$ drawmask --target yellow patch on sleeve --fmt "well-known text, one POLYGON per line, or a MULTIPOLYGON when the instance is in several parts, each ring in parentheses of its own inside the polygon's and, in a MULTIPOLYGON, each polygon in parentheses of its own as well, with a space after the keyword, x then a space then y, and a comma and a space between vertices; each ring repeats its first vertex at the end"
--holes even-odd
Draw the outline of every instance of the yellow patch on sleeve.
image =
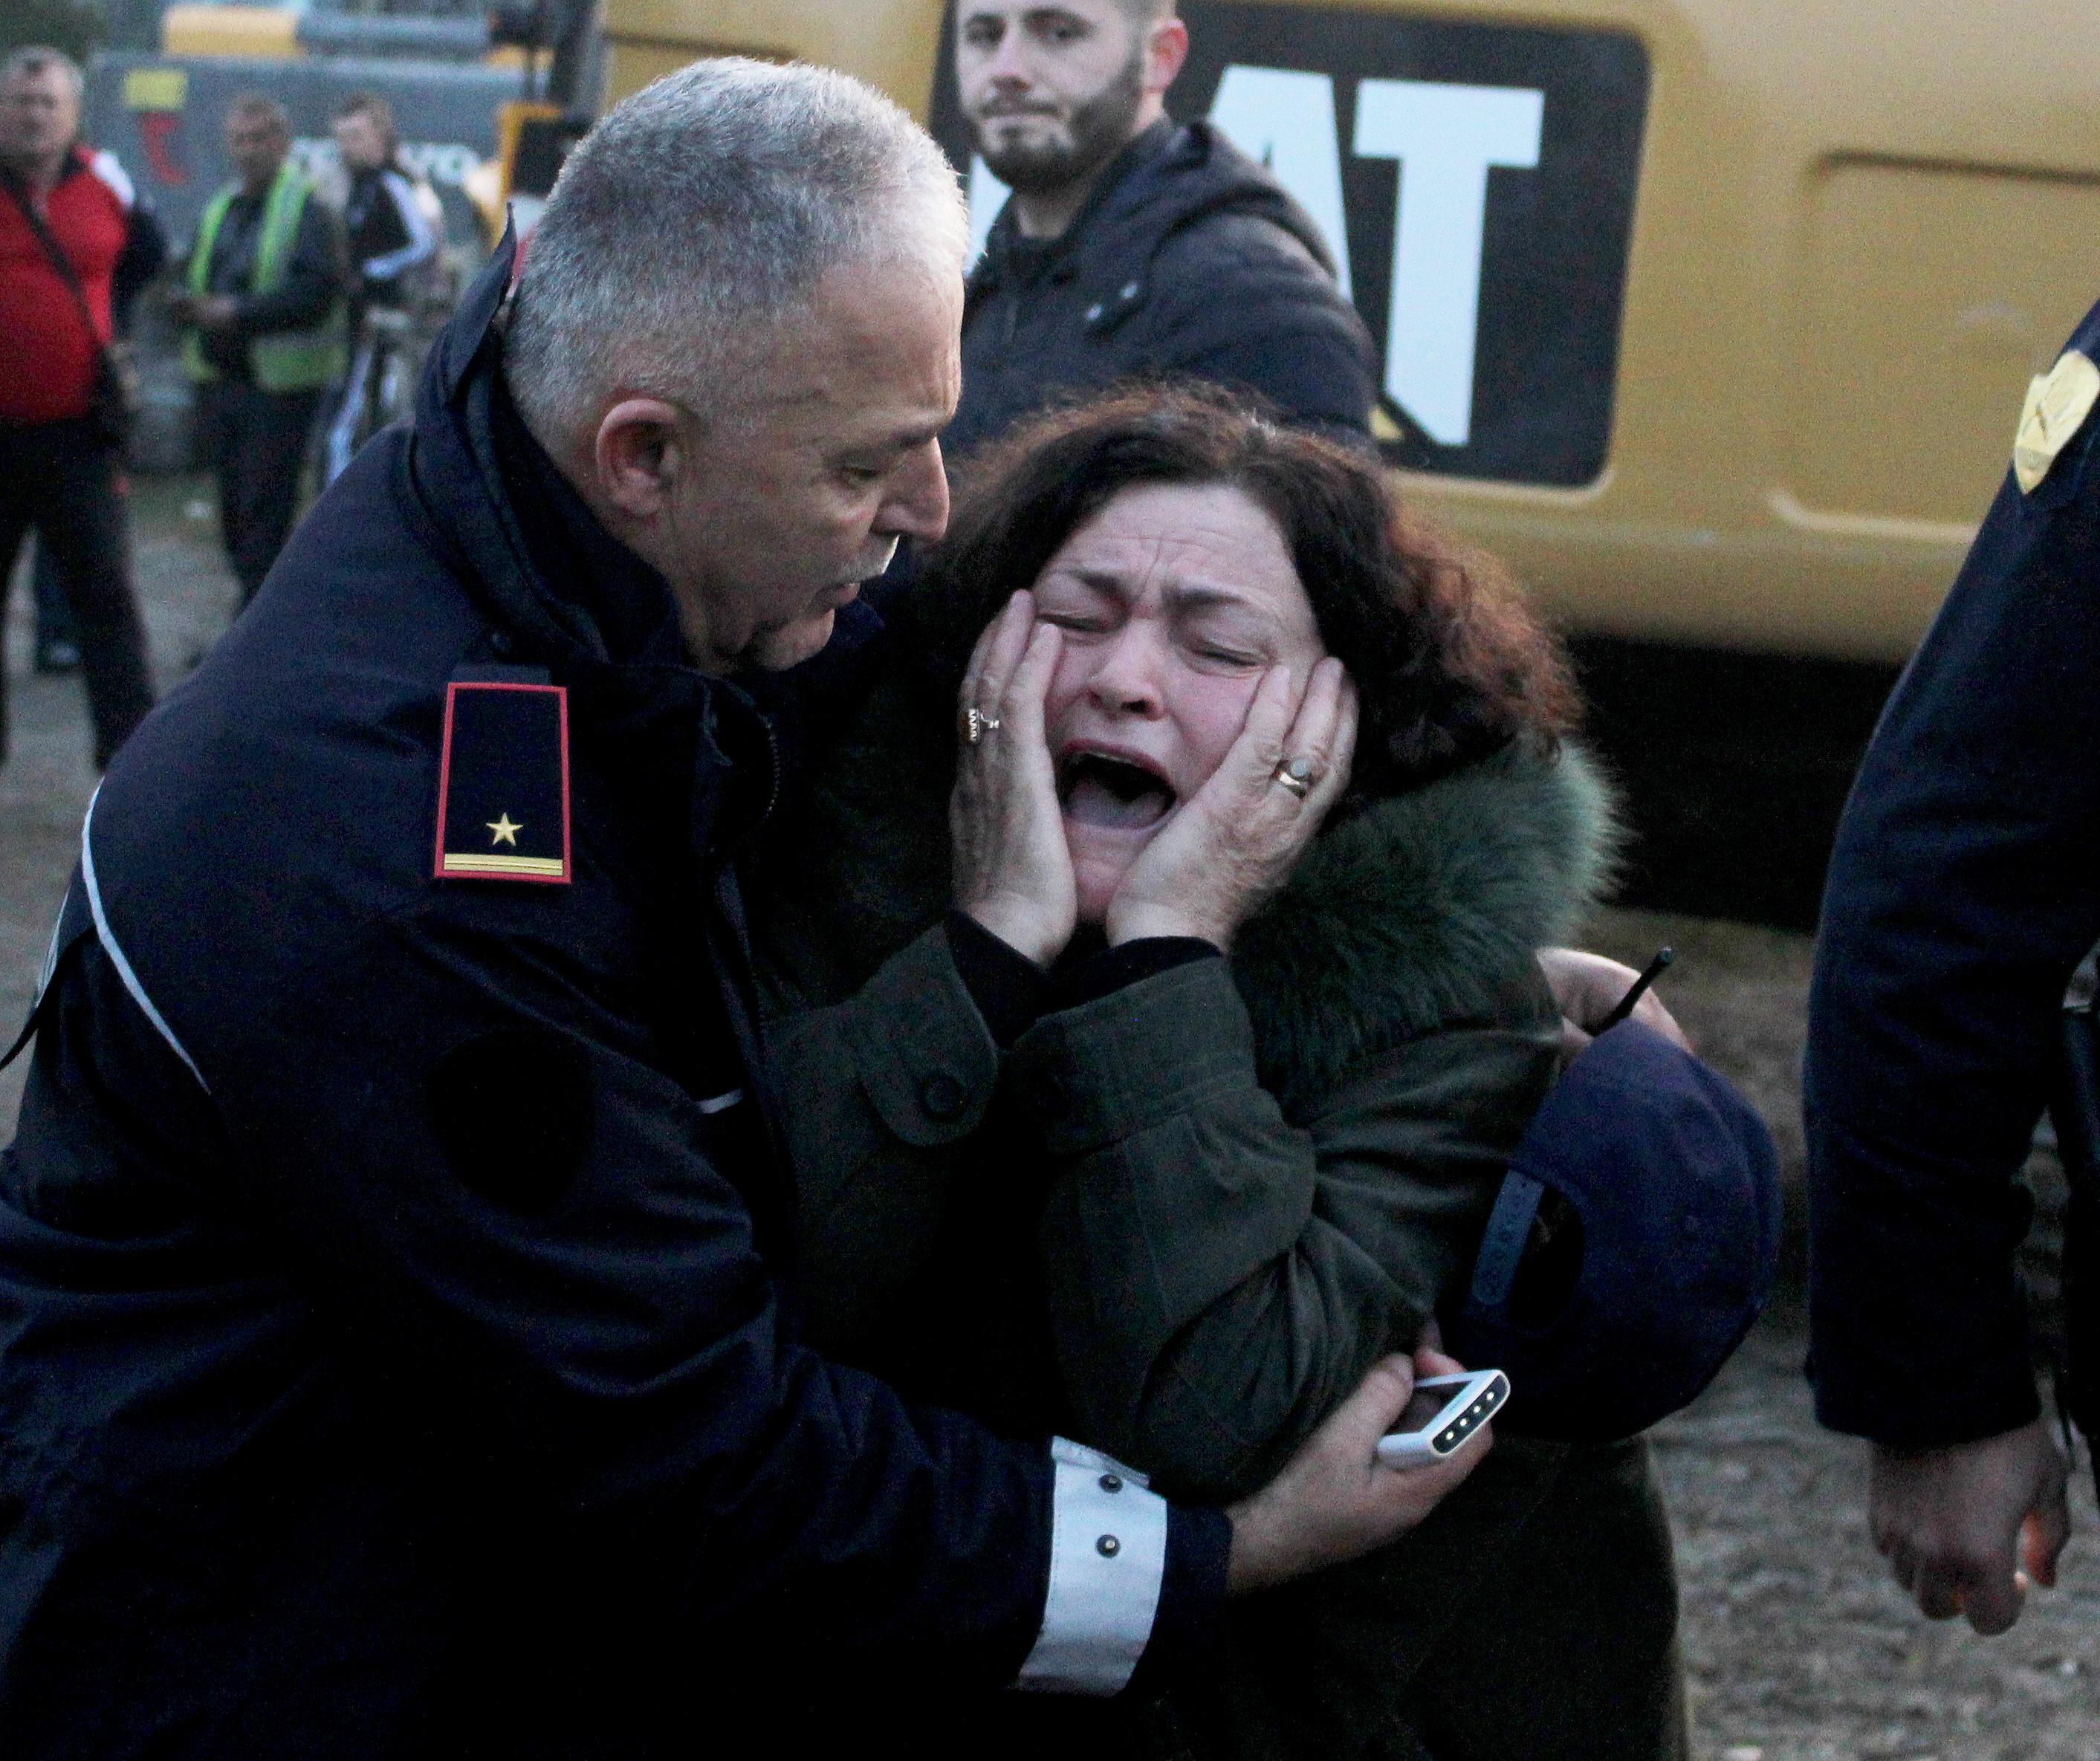
POLYGON ((2047 375, 2035 377, 2028 388, 2014 445, 2013 467, 2023 494, 2031 494, 2046 477, 2062 450, 2081 429, 2100 396, 2100 369, 2082 352, 2067 351, 2047 375))

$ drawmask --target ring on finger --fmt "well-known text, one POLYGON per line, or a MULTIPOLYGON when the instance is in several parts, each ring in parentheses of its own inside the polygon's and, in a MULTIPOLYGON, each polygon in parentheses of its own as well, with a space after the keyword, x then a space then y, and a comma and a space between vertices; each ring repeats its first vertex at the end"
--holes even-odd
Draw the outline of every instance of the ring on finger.
POLYGON ((1271 781, 1284 788, 1301 801, 1307 797, 1318 780, 1311 761, 1303 757, 1286 757, 1278 762, 1271 773, 1271 781))
POLYGON ((979 744, 986 734, 998 731, 1001 726, 1000 719, 972 705, 966 710, 965 739, 968 745, 973 747, 979 744))

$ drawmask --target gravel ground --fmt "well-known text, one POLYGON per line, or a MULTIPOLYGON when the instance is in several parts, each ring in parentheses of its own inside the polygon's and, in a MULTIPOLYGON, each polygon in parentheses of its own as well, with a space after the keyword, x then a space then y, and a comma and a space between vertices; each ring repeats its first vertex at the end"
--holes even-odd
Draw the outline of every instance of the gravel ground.
MULTIPOLYGON (((1811 944, 1803 936, 1696 918, 1615 911, 1592 929, 1590 944, 1638 966, 1665 942, 1679 953, 1664 995, 1707 1056, 1744 1088, 1772 1125, 1787 1162, 1793 1225, 1780 1298, 1714 1388, 1654 1435, 1675 1521, 1698 1761, 1833 1761, 1900 1757, 1913 1761, 2100 1761, 2100 1716, 2092 1688, 2100 1662, 2100 1555, 2089 1476, 2077 1480, 2075 1538, 2058 1590, 2038 1594, 2014 1633, 1995 1642, 1919 1620, 1890 1582, 1863 1532, 1863 1450, 1815 1428, 1799 1368, 1804 1348, 1799 1285, 1798 1072, 1811 944)), ((15 720, 13 756, 0 772, 0 1022, 11 1027, 25 1009, 93 783, 77 683, 29 677, 27 589, 19 582, 8 623, 9 687, 15 720)), ((223 625, 232 603, 197 480, 163 479, 141 485, 137 506, 139 578, 157 665, 165 686, 223 625)), ((0 1075, 0 1119, 11 1119, 20 1092, 20 1070, 0 1075)))

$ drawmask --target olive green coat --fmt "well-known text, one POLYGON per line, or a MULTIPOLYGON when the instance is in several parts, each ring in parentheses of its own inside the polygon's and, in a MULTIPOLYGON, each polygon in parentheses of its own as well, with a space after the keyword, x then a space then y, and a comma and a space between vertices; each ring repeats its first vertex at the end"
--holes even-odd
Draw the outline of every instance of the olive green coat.
MULTIPOLYGON (((1608 799, 1581 753, 1506 753, 1331 826, 1222 961, 1193 962, 1040 1020, 1002 1055, 962 983, 946 940, 949 712, 920 682, 893 676, 879 686, 791 819, 753 923, 772 1015, 768 1039, 798 1167, 801 1253, 818 1344, 896 1379, 907 1394, 964 1405, 1007 1425, 1066 1431, 1135 1465, 1176 1494, 1225 1500, 1258 1487, 1384 1352, 1409 1345, 1467 1266, 1507 1158, 1555 1070, 1558 1020, 1533 951, 1569 934, 1600 886, 1612 840, 1608 799)), ((1406 1676, 1430 1657, 1456 1612, 1450 1573, 1475 1581, 1554 1486, 1565 1451, 1507 1443, 1475 1494, 1446 1502, 1448 1547, 1419 1536, 1289 1596, 1235 1605, 1231 1668, 1121 1729, 1136 1751, 1412 1754, 1406 1676)), ((1620 1514, 1653 1555, 1655 1513, 1643 1463, 1607 1471, 1627 1483, 1620 1514)), ((1662 1742, 1619 1744, 1592 1721, 1582 1754, 1664 1754, 1662 1742)), ((1668 1649, 1673 1604, 1647 1673, 1668 1649)))
POLYGON ((1610 824, 1604 793, 1582 756, 1504 753, 1331 827, 1240 937, 1229 961, 1189 964, 1040 1022, 1002 1059, 961 982, 946 947, 948 713, 929 708, 918 681, 893 675, 880 686, 790 821, 753 920, 774 1006, 769 1044, 796 1142, 802 1259, 820 1343, 853 1349, 935 1251, 935 1221, 995 1160, 1013 1179, 1016 1129, 1046 1157, 1039 1250, 1065 1407, 1087 1439, 1188 1494, 1234 1495, 1259 1484, 1382 1353, 1410 1342, 1468 1260, 1507 1156, 1554 1074, 1557 1017, 1533 960, 1536 946, 1568 935, 1601 880, 1610 824), (993 1143, 982 1135, 996 1091, 1007 1123, 993 1143))

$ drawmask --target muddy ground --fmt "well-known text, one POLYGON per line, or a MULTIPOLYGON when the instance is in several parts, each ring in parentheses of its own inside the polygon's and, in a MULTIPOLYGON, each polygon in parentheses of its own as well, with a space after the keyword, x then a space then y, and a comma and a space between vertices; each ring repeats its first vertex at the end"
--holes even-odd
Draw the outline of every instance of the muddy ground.
MULTIPOLYGON (((1715 1387, 1654 1437, 1677 1529, 1696 1752, 1701 1761, 1846 1761, 1868 1757, 1948 1761, 2100 1761, 2100 1712, 2093 1692, 2100 1663, 2100 1549, 2089 1477, 2077 1481, 2075 1538, 2058 1590, 2039 1594, 2014 1632, 1994 1642, 1918 1619, 1887 1578, 1863 1532, 1861 1449, 1815 1428, 1799 1369, 1802 1352, 1797 1205, 1789 1277, 1780 1300, 1715 1387)), ((1777 1133, 1797 1194, 1800 1159, 1796 1084, 1810 948, 1806 937, 1723 922, 1620 911, 1595 926, 1592 944, 1638 964, 1665 941, 1679 954, 1665 995, 1709 1057, 1749 1092, 1777 1133)), ((15 716, 13 757, 0 771, 0 1023, 20 1020, 76 845, 80 815, 93 783, 77 684, 29 677, 27 591, 18 581, 8 625, 8 685, 15 716)), ((167 684, 225 624, 234 595, 218 563, 201 482, 165 479, 141 485, 138 509, 139 576, 157 664, 167 684)), ((0 1119, 11 1119, 20 1084, 15 1070, 0 1075, 0 1119)))

